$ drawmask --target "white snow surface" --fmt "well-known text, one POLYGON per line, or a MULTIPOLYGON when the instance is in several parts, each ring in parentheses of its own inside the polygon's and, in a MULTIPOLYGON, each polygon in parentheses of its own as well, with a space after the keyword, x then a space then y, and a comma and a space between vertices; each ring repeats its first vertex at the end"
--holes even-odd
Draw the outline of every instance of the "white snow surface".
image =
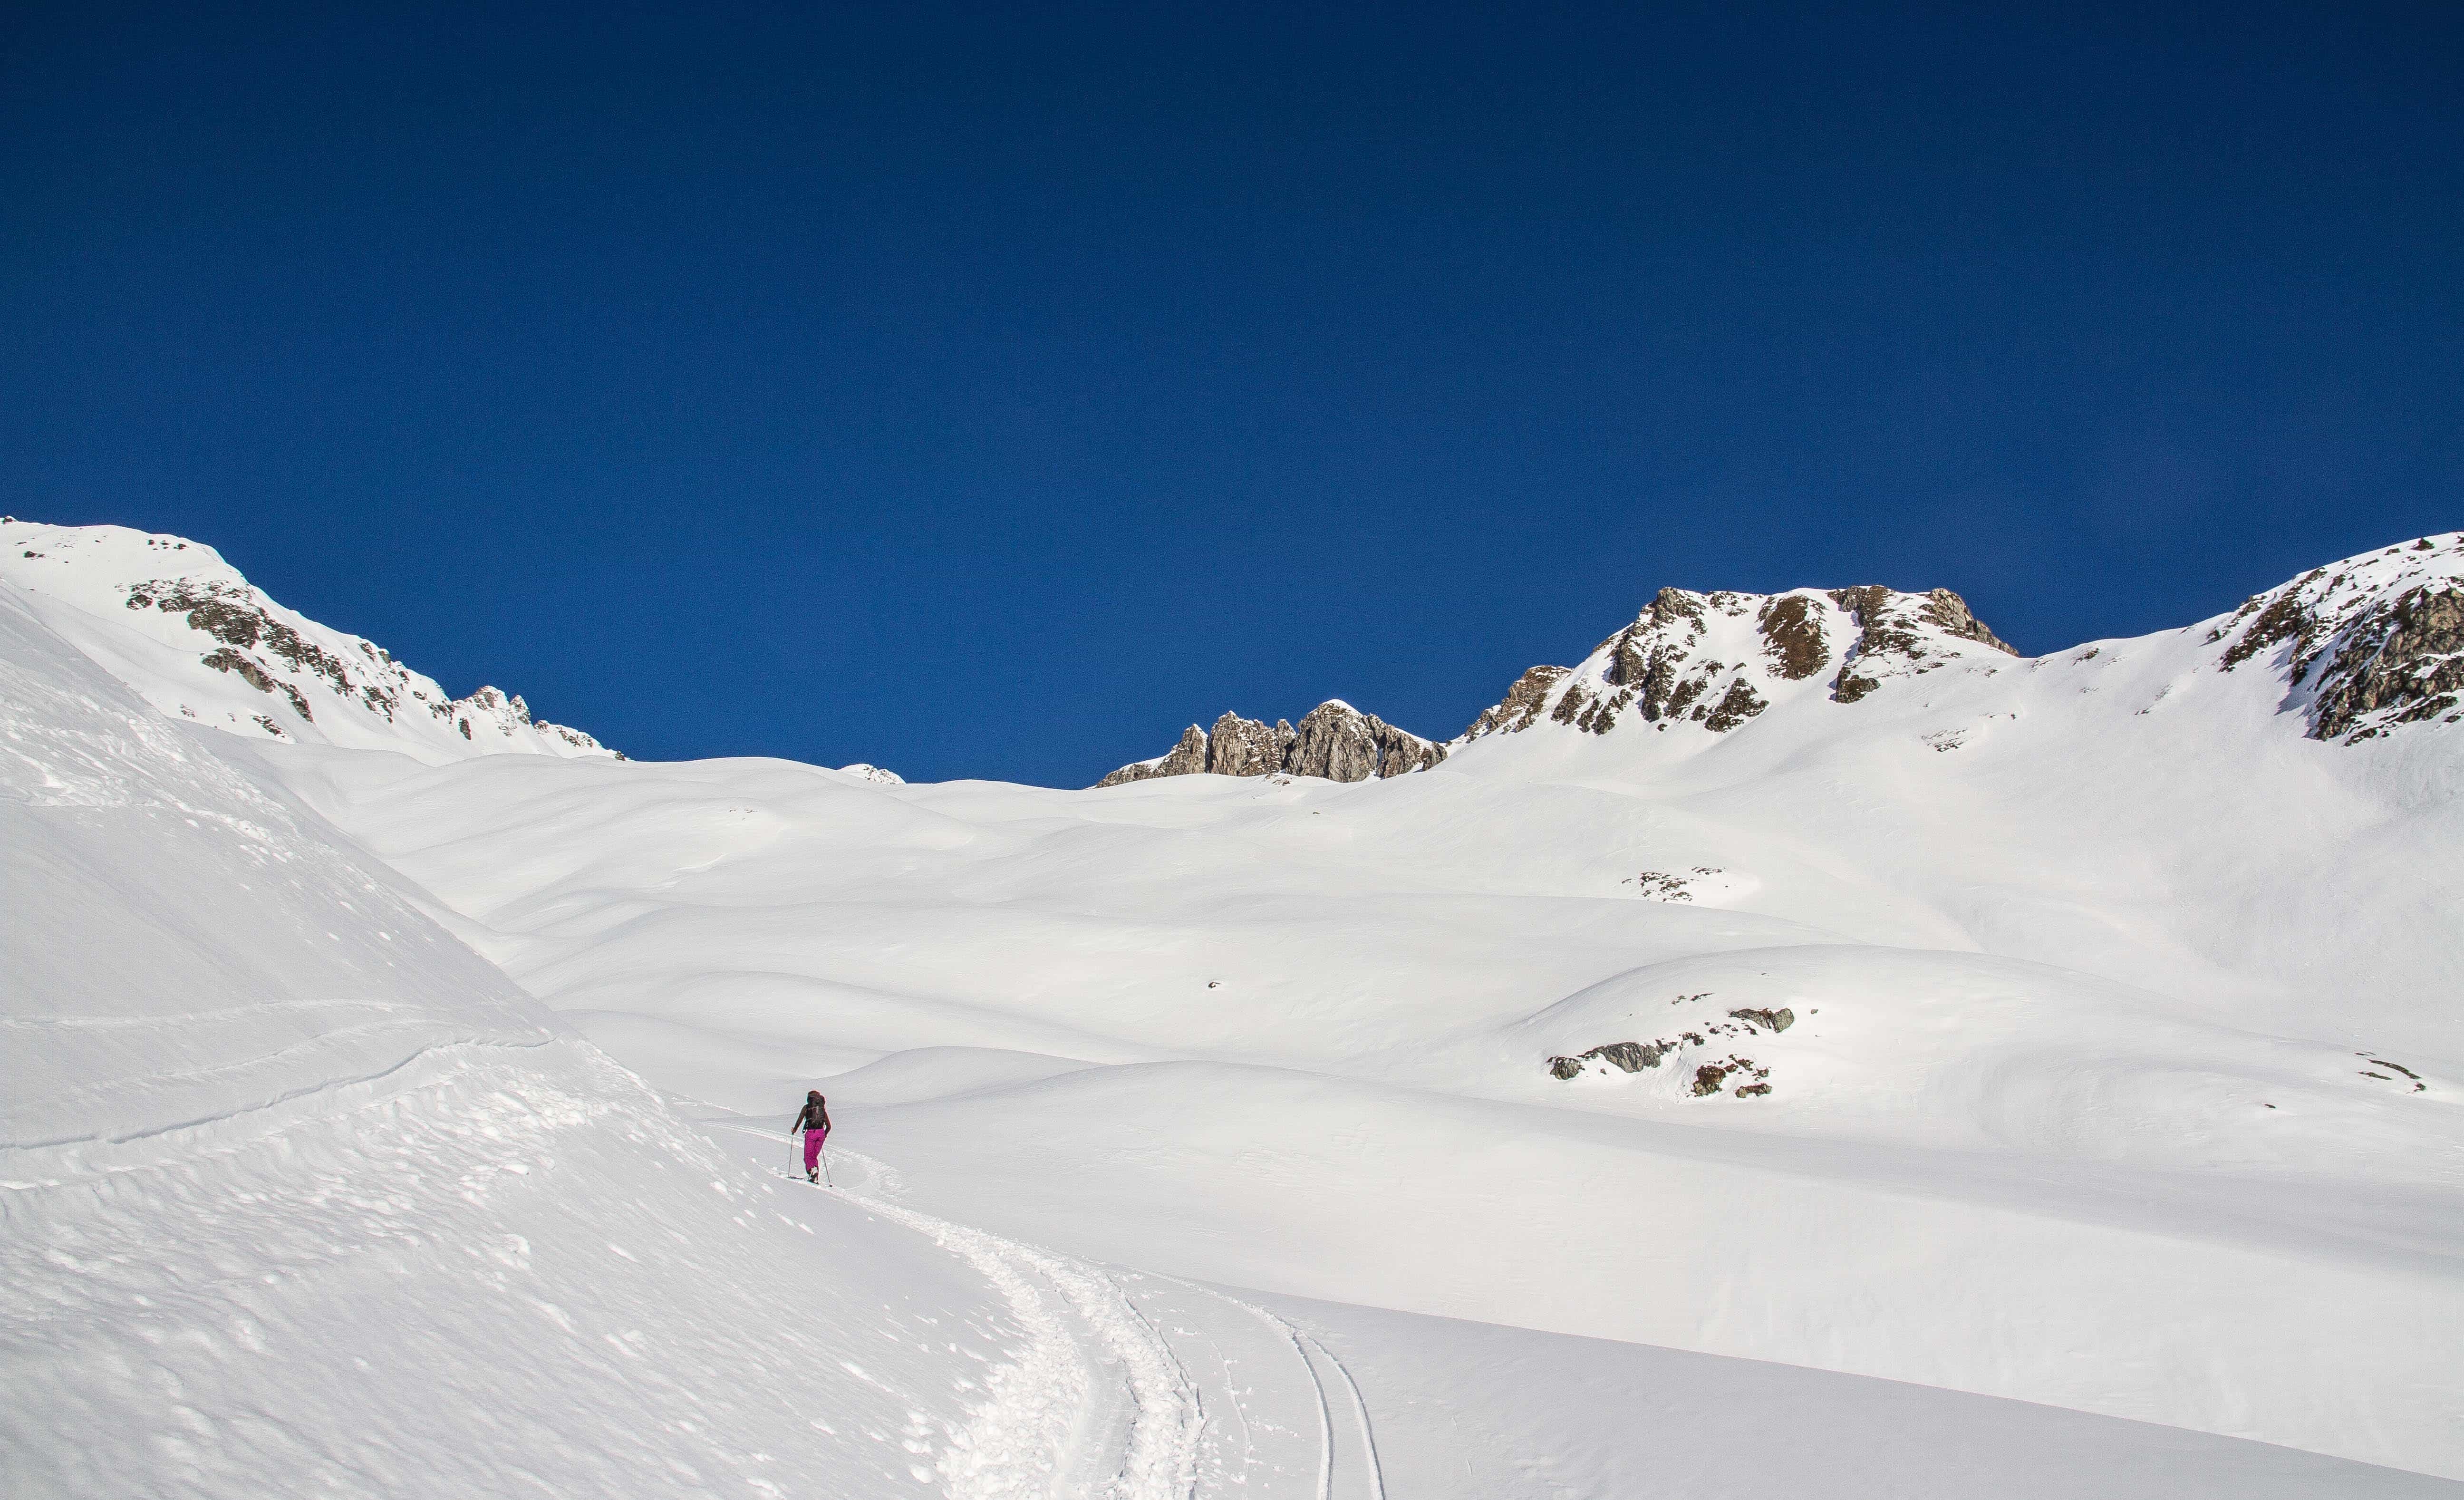
MULTIPOLYGON (((2306 739, 2284 660, 2219 672, 2213 623, 2022 662, 1984 649, 1844 705, 1807 693, 1719 736, 1696 725, 1489 734, 1427 773, 1358 784, 1190 776, 1077 793, 977 782, 912 786, 769 760, 661 764, 200 733, 160 695, 171 673, 32 585, 0 591, 0 810, 7 871, 0 1480, 11 1494, 1537 1495, 2418 1495, 2464 1493, 2459 1240, 2464 740, 2430 720, 2348 745, 2306 739), (830 1189, 803 1185, 782 1127, 816 1082, 837 1116, 830 1189), (1656 1067, 1551 1076, 1548 1060, 1620 1042, 1666 1046, 1656 1067)), ((2453 578, 2464 550, 2449 537, 2399 564, 2453 578)))
POLYGON ((533 719, 522 698, 487 686, 458 699, 370 641, 322 626, 265 597, 209 546, 180 538, 114 526, 64 527, 0 518, 0 577, 42 621, 167 716, 253 738, 397 751, 429 763, 502 752, 589 758, 614 754, 583 731, 533 719))

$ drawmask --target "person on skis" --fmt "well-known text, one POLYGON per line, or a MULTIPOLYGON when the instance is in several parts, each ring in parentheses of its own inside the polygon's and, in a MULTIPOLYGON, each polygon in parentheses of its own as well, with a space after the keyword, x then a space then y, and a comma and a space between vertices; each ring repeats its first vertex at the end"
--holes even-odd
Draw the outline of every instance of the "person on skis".
POLYGON ((808 1091, 807 1098, 789 1133, 803 1130, 804 1144, 804 1164, 809 1181, 819 1182, 819 1162, 826 1136, 831 1127, 825 1097, 818 1090, 808 1091))

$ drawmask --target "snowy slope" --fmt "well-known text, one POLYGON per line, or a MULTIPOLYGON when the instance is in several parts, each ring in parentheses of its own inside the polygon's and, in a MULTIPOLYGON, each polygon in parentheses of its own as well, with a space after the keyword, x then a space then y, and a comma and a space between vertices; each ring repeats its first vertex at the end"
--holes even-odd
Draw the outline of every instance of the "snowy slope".
POLYGON ((209 547, 197 542, 112 526, 60 527, 0 518, 0 579, 44 622, 165 714, 232 732, 284 741, 391 749, 431 761, 507 752, 570 757, 613 755, 582 731, 533 719, 523 699, 488 686, 458 699, 366 640, 328 629, 267 599, 209 547))
MULTIPOLYGON (((1160 1275, 1122 1272, 916 1212, 891 1168, 839 1151, 840 1194, 779 1182, 777 1118, 717 1118, 704 1136, 436 928, 305 811, 222 760, 209 737, 161 718, 0 595, 0 807, 9 1087, 0 1131, 0 1483, 11 1496, 809 1495, 1382 1498, 1389 1471, 1413 1494, 1622 1493, 1655 1448, 1702 1429, 1673 1385, 1804 1403, 1825 1432, 1871 1422, 1929 1438, 1922 1454, 1851 1467, 1838 1496, 1962 1492, 1983 1475, 2024 1494, 2055 1449, 2123 1495, 2447 1494, 2454 1486, 2269 1448, 1852 1379, 1712 1359, 1667 1371, 1546 1336, 1285 1307, 1160 1275), (1414 1414, 1465 1399, 1499 1359, 1498 1339, 1564 1381, 1550 1411, 1483 1401, 1472 1434, 1414 1425, 1414 1414), (1685 1431, 1638 1432, 1626 1419, 1639 1401, 1684 1420, 1685 1431)), ((1810 1446, 1780 1445, 1763 1465, 1724 1463, 1669 1490, 1711 1497, 1839 1466, 1810 1446)))
POLYGON ((2463 1466, 2452 1353, 2464 1339, 2459 1238, 2458 731, 2445 719, 2456 538, 2311 574, 2200 627, 2019 662, 1926 595, 1795 594, 1825 637, 1818 671, 1774 676, 1763 599, 1645 643, 1633 683, 1615 683, 1617 637, 1433 768, 1383 781, 1186 775, 1088 792, 884 779, 760 760, 665 765, 184 728, 109 679, 190 703, 118 618, 29 586, 0 593, 0 820, 7 823, 10 1078, 0 1195, 9 1222, 0 1472, 11 1493, 620 1493, 1479 1495, 2450 1493, 2463 1466), (841 1121, 838 1195, 779 1182, 780 1122, 824 1075, 841 1121), (1571 681, 1638 691, 1608 729, 1559 711, 1571 681), (524 989, 672 1095, 692 1124, 532 1004, 524 989), (1656 645, 1689 702, 1644 715, 1656 645), (1765 707, 1709 722, 1742 680, 1765 707))
POLYGON ((0 847, 7 897, 0 937, 9 1085, 0 1111, 0 1488, 14 1496, 1009 1492, 957 1482, 1024 1409, 998 1401, 999 1374, 1037 1342, 995 1287, 928 1237, 737 1164, 418 912, 385 874, 346 853, 317 819, 224 762, 204 736, 163 719, 0 593, 0 847))
POLYGON ((880 788, 782 761, 615 765, 508 758, 451 766, 269 746, 266 764, 432 893, 482 952, 661 1086, 731 1109, 759 1109, 828 1073, 858 1148, 892 1162, 931 1210, 1110 1261, 1269 1291, 1902 1379, 2461 1474, 2453 1351, 2464 1342, 2464 1026, 2454 1009, 2464 896, 2464 751, 2441 709, 2438 609, 2464 560, 2455 536, 2324 569, 2213 622, 2021 661, 1936 597, 1797 594, 1822 640, 1793 666, 1771 647, 1771 599, 1718 595, 1697 632, 1682 608, 1617 684, 1618 636, 1435 768, 1378 782, 1183 775, 1082 793, 973 783, 880 788), (1644 715, 1658 645, 1708 710, 1644 715), (1606 733, 1558 710, 1579 683, 1637 692, 1606 733), (2377 682, 2378 706, 2333 736, 2313 710, 2341 682, 2377 682))

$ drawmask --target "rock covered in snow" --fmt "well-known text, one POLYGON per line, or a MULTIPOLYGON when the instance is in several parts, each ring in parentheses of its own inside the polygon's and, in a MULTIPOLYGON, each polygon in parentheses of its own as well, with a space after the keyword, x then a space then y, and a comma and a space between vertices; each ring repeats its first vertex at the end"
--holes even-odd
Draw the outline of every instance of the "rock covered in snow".
MULTIPOLYGON (((1734 730, 1782 702, 1854 706, 1897 682, 1956 665, 1991 670, 2016 654, 1949 589, 1915 593, 1864 585, 1760 595, 1663 588, 1635 621, 1604 641, 1580 665, 1531 667, 1448 748, 1545 724, 1601 736, 1624 726, 1693 724, 1716 734, 1734 730)), ((2199 627, 2226 673, 2263 659, 2286 683, 2281 710, 2303 714, 2309 738, 2359 742, 2411 722, 2464 722, 2464 533, 2425 538, 2330 563, 2251 599, 2230 616, 2199 627)))
POLYGON ((1895 677, 1912 676, 1952 662, 2013 651, 1973 616, 1961 597, 1945 588, 1916 595, 1870 585, 1836 590, 1800 589, 1771 596, 1662 588, 1636 620, 1605 640, 1577 667, 1537 666, 1523 673, 1501 700, 1476 717, 1456 745, 1546 722, 1601 736, 1626 724, 1691 723, 1723 734, 1761 715, 1782 697, 1806 697, 1811 690, 1836 703, 1855 703, 1895 677))
POLYGON ((1389 724, 1344 702, 1331 699, 1309 712, 1297 726, 1282 719, 1271 725, 1225 712, 1209 731, 1191 724, 1171 752, 1161 757, 1122 766, 1096 784, 1105 787, 1156 777, 1204 773, 1234 776, 1298 775, 1349 783, 1389 777, 1425 768, 1443 759, 1445 748, 1389 724))
POLYGON ((2353 742, 2372 739, 2403 724, 2464 717, 2464 533, 2447 533, 2327 564, 2252 599, 2209 632, 2209 643, 2225 645, 2218 669, 2231 673, 2262 656, 2285 676, 2287 688, 2282 709, 2304 713, 2310 738, 2353 742))
POLYGON ((905 778, 885 768, 864 762, 857 762, 837 768, 844 774, 854 776, 865 781, 881 784, 894 785, 905 784, 905 778))
MULTIPOLYGON (((1481 739, 1547 727, 1600 737, 1621 728, 1691 726, 1726 735, 1780 705, 1850 706, 1942 668, 1997 671, 2017 655, 1949 588, 1908 592, 1873 585, 1767 595, 1663 587, 1632 622, 1604 640, 1577 666, 1531 666, 1453 742, 1422 740, 1333 700, 1294 725, 1221 716, 1210 731, 1192 724, 1167 755, 1120 767, 1098 786, 1172 775, 1287 773, 1354 782, 1429 768, 1481 739)), ((2228 673, 2262 656, 2285 677, 2284 710, 2303 713, 2311 738, 2363 741, 2402 724, 2464 717, 2464 537, 2451 532, 2328 564, 2252 599, 2228 618, 2201 625, 2228 673)), ((1956 748, 1956 738, 1932 742, 1936 749, 1956 748)))
POLYGON ((264 596, 209 545, 116 526, 56 527, 0 517, 0 577, 45 619, 166 715, 238 733, 274 739, 404 751, 432 761, 498 753, 622 758, 584 732, 534 718, 523 697, 488 686, 457 698, 372 642, 321 626, 264 596))

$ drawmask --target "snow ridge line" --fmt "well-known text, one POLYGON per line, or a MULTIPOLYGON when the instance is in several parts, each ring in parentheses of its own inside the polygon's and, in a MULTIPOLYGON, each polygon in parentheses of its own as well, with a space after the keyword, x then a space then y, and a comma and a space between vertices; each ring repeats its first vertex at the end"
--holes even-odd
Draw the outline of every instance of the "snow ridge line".
MULTIPOLYGON (((84 1152, 102 1152, 230 1127, 239 1133, 235 1139, 216 1141, 200 1154, 212 1155, 280 1134, 316 1115, 304 1106, 313 1101, 346 1097, 355 1091, 369 1096, 344 1106, 353 1109, 381 1104, 424 1084, 417 1076, 389 1091, 374 1087, 429 1065, 452 1060, 446 1055, 479 1050, 507 1051, 536 1050, 558 1045, 566 1039, 551 1035, 531 1042, 460 1038, 422 1047, 389 1066, 363 1075, 305 1085, 246 1108, 109 1137, 99 1136, 25 1142, 0 1142, 0 1159, 84 1152)), ((57 1178, 0 1178, 0 1190, 29 1190, 57 1187, 82 1180, 159 1166, 159 1156, 125 1161, 80 1161, 81 1170, 57 1178)))
POLYGON ((139 1015, 39 1014, 31 1013, 0 1016, 0 1028, 85 1030, 151 1029, 245 1020, 255 1020, 272 1014, 338 1008, 383 1012, 409 1012, 431 1020, 439 1017, 436 1008, 395 1002, 350 999, 320 999, 268 1002, 206 1011, 139 1015))

